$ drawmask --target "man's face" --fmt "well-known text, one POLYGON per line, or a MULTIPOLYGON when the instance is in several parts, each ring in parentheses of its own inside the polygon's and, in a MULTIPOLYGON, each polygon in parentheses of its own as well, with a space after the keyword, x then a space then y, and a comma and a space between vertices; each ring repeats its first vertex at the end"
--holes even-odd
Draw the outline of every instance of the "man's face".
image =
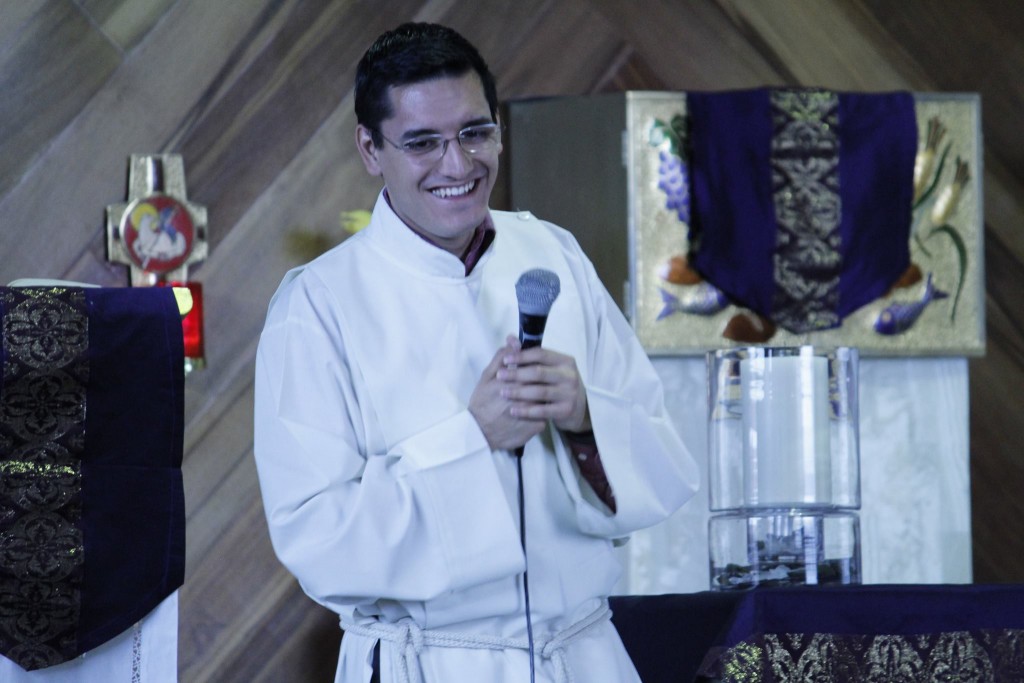
POLYGON ((490 111, 478 74, 472 71, 458 77, 447 77, 391 88, 389 92, 393 115, 381 122, 380 131, 385 138, 399 145, 411 138, 425 134, 439 134, 450 140, 441 160, 427 162, 407 154, 383 140, 380 148, 373 144, 370 131, 361 125, 356 128, 357 145, 369 173, 383 176, 393 209, 411 228, 453 254, 460 256, 470 241, 474 230, 486 219, 489 198, 497 176, 500 144, 490 152, 470 156, 461 147, 456 138, 460 130, 469 126, 492 122, 490 111))

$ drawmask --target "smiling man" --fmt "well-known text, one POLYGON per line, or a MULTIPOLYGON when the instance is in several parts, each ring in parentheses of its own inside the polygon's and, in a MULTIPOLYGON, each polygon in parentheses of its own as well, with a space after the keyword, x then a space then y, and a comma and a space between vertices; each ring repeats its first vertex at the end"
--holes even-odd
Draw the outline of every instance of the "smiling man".
POLYGON ((368 172, 384 180, 369 226, 316 260, 287 274, 270 304, 256 365, 255 453, 268 522, 276 553, 311 597, 339 614, 344 629, 337 682, 577 681, 619 683, 639 680, 610 620, 606 599, 622 572, 612 549, 633 531, 662 521, 693 494, 698 472, 665 413, 660 382, 631 330, 571 234, 526 212, 512 214, 488 209, 502 147, 495 81, 476 49, 454 30, 433 24, 405 24, 377 39, 358 65, 356 84, 356 146, 368 172), (543 346, 522 349, 514 334, 518 326, 517 279, 535 267, 556 273, 562 289, 551 310, 543 346))
POLYGON ((465 251, 475 230, 488 219, 488 201, 498 173, 498 155, 501 150, 499 126, 486 98, 480 76, 473 70, 461 75, 396 86, 389 89, 389 116, 382 121, 372 119, 357 126, 357 146, 368 171, 385 179, 391 207, 406 224, 420 235, 457 256, 465 251))

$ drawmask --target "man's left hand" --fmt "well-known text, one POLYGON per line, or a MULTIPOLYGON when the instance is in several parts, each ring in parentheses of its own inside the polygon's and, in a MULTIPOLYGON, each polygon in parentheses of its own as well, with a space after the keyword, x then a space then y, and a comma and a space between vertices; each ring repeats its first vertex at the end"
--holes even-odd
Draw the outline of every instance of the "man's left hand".
POLYGON ((585 389, 573 357, 539 346, 524 350, 520 348, 517 340, 509 339, 512 347, 505 359, 505 364, 497 373, 498 380, 506 384, 502 389, 502 396, 512 402, 510 409, 513 416, 528 419, 550 419, 560 431, 581 432, 590 430, 591 426, 585 389))

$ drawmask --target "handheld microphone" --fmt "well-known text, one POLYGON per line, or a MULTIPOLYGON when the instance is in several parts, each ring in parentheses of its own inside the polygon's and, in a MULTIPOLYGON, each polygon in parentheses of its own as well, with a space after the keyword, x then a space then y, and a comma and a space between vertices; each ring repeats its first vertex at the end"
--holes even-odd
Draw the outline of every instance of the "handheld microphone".
POLYGON ((538 268, 526 271, 519 278, 515 286, 519 307, 519 320, 520 326, 519 339, 524 350, 541 344, 548 315, 552 306, 560 291, 560 282, 558 276, 552 271, 538 268))
MULTIPOLYGON (((560 281, 557 274, 549 270, 536 268, 524 272, 516 282, 515 287, 519 309, 519 340, 523 350, 541 345, 548 315, 552 306, 560 291, 560 281)), ((519 447, 513 452, 518 456, 523 455, 523 447, 519 447)))

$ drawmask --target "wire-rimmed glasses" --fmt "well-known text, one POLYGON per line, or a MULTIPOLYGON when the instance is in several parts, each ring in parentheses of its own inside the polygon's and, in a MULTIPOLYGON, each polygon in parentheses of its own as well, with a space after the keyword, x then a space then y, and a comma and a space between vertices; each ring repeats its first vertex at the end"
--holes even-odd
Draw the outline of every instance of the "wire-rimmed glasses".
POLYGON ((501 129, 498 123, 485 123, 466 127, 459 131, 455 137, 447 138, 440 134, 429 134, 419 135, 398 143, 386 138, 378 128, 377 132, 385 141, 418 163, 436 163, 443 158, 450 141, 457 139, 462 150, 470 156, 474 156, 491 152, 499 145, 501 129))

